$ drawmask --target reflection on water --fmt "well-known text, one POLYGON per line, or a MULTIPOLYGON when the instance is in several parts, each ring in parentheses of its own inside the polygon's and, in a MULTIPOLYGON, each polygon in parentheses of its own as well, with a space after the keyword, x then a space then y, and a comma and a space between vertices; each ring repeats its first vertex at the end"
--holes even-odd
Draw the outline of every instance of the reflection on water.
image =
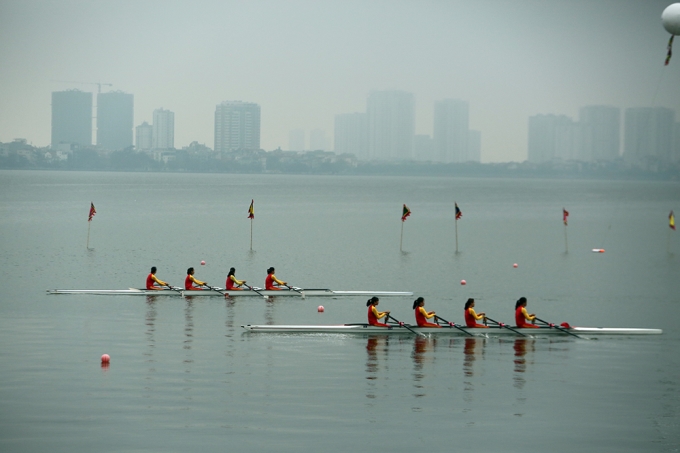
POLYGON ((372 335, 368 337, 366 348, 367 355, 366 368, 368 387, 366 397, 372 399, 376 397, 376 382, 379 369, 379 362, 381 355, 384 362, 386 362, 389 349, 389 335, 372 335))
POLYGON ((414 368, 413 376, 414 376, 415 397, 420 397, 425 396, 424 386, 421 381, 423 380, 425 376, 424 369, 425 365, 433 363, 435 359, 433 352, 436 347, 436 337, 430 338, 417 335, 414 339, 413 349, 411 355, 413 360, 414 368))

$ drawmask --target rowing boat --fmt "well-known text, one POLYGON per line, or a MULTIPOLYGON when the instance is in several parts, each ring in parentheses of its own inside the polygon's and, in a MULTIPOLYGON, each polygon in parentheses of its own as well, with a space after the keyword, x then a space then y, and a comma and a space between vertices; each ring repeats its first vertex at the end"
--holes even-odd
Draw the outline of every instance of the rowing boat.
POLYGON ((345 324, 343 325, 241 325, 247 332, 268 333, 300 333, 323 334, 411 334, 416 333, 431 334, 466 335, 518 336, 525 335, 534 337, 539 336, 593 335, 608 336, 653 335, 662 334, 662 329, 634 328, 575 327, 565 328, 552 328, 547 326, 538 328, 525 329, 513 327, 512 329, 495 326, 491 326, 487 329, 458 326, 454 327, 445 324, 440 328, 394 325, 386 328, 373 326, 366 324, 345 324))
POLYGON ((261 296, 275 297, 284 296, 303 297, 315 297, 378 296, 388 297, 393 296, 412 296, 413 292, 379 291, 335 291, 328 289, 309 289, 261 290, 256 288, 255 290, 243 290, 231 291, 220 288, 200 290, 202 291, 175 289, 151 290, 130 288, 126 290, 95 290, 73 289, 61 289, 47 290, 47 294, 77 294, 96 295, 165 296, 227 296, 231 297, 252 296, 263 297, 261 296))

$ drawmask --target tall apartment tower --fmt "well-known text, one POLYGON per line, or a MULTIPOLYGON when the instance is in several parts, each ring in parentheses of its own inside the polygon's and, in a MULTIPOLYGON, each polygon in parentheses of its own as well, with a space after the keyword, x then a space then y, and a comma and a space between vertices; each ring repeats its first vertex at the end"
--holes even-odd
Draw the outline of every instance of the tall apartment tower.
POLYGON ((152 147, 155 149, 174 149, 174 112, 162 108, 154 110, 153 115, 152 147))
POLYGON ((52 92, 51 145, 54 147, 60 144, 78 144, 84 146, 88 146, 92 145, 92 93, 75 90, 67 90, 69 91, 52 92))
POLYGON ((97 97, 97 145, 106 150, 118 150, 130 147, 133 143, 133 95, 131 94, 115 91, 116 92, 99 93, 97 97))
POLYGON ((237 150, 260 150, 260 106, 257 104, 238 101, 225 101, 216 106, 215 119, 215 151, 222 152, 227 152, 237 150))
POLYGON ((139 125, 135 129, 136 133, 135 134, 136 139, 135 142, 136 149, 142 151, 147 151, 152 149, 153 139, 153 126, 149 124, 146 121, 139 125))
POLYGON ((578 148, 577 159, 585 161, 611 161, 620 157, 620 109, 615 107, 607 106, 586 106, 579 109, 579 134, 577 148, 578 148))
POLYGON ((469 107, 466 101, 455 99, 446 99, 435 103, 434 113, 433 137, 435 152, 435 160, 439 162, 448 163, 458 163, 470 160, 468 153, 469 127, 469 107))
POLYGON ((528 118, 528 161, 536 163, 545 162, 557 159, 569 160, 574 158, 575 126, 573 120, 565 115, 540 114, 528 118))
POLYGON ((334 152, 338 154, 350 153, 355 155, 360 160, 365 160, 369 158, 368 153, 368 123, 366 113, 351 113, 347 114, 341 114, 335 115, 334 126, 334 152))
POLYGON ((661 107, 655 108, 627 108, 624 114, 624 159, 629 162, 638 164, 652 161, 669 162, 673 160, 672 156, 675 121, 675 111, 670 109, 661 107))
POLYGON ((367 104, 368 139, 368 160, 409 160, 413 158, 413 147, 415 132, 415 103, 413 94, 401 91, 373 91, 368 95, 367 104))

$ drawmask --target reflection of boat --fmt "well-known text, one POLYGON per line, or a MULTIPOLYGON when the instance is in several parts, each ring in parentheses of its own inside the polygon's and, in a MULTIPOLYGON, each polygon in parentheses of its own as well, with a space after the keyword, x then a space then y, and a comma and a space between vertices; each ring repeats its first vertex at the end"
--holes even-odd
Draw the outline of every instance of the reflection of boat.
POLYGON ((77 294, 100 295, 147 295, 158 296, 162 295, 173 296, 227 296, 231 297, 242 296, 254 296, 258 297, 267 296, 271 297, 276 296, 311 297, 333 297, 356 296, 412 296, 413 292, 377 291, 335 291, 328 289, 308 289, 296 288, 292 290, 264 290, 257 288, 253 290, 244 290, 230 291, 219 288, 196 291, 192 290, 183 290, 179 288, 158 290, 151 290, 130 288, 126 290, 90 290, 68 289, 62 290, 56 289, 47 291, 48 294, 77 294))
POLYGON ((511 329, 495 326, 486 329, 444 326, 440 328, 431 328, 406 325, 396 325, 388 327, 377 327, 366 324, 346 324, 344 325, 242 325, 243 328, 250 332, 277 333, 308 333, 355 334, 373 333, 390 334, 412 334, 417 333, 428 334, 464 335, 519 336, 524 335, 533 337, 540 336, 566 336, 572 334, 589 336, 596 335, 612 336, 627 335, 639 335, 662 334, 662 329, 628 328, 576 327, 564 328, 544 327, 528 329, 515 328, 511 329))

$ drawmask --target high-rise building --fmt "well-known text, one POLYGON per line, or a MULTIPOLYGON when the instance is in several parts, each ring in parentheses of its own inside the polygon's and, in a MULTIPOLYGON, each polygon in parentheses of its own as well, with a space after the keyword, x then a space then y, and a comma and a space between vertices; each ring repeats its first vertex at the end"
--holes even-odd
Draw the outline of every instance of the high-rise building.
POLYGON ((306 148, 305 131, 301 129, 297 129, 289 131, 289 142, 288 151, 304 151, 306 148))
POLYGON ((153 137, 153 126, 149 124, 146 121, 139 125, 135 128, 136 136, 135 145, 137 150, 143 151, 147 151, 152 149, 153 137))
POLYGON ((481 131, 473 130, 469 130, 468 145, 468 161, 480 163, 481 161, 481 131))
POLYGON ((130 147, 133 143, 133 95, 131 94, 115 91, 116 92, 99 93, 97 97, 97 145, 106 150, 118 150, 130 147))
POLYGON ((579 130, 577 147, 578 151, 576 156, 579 160, 588 161, 609 161, 614 160, 620 157, 620 109, 615 107, 607 106, 586 106, 579 109, 579 130))
POLYGON ((75 90, 67 90, 69 91, 52 92, 52 99, 51 145, 54 147, 60 144, 76 144, 84 146, 88 146, 92 145, 92 93, 75 90))
POLYGON ((458 163, 470 160, 468 156, 469 122, 469 107, 466 101, 455 99, 446 99, 435 103, 434 110, 433 140, 435 149, 436 161, 447 163, 458 163))
POLYGON ((152 145, 153 149, 174 149, 174 112, 162 108, 154 110, 153 115, 153 128, 152 145))
POLYGON ((413 144, 415 132, 415 103, 413 94, 401 91, 374 91, 369 94, 367 101, 368 145, 368 160, 409 160, 413 158, 413 144))
POLYGON ((569 160, 574 158, 574 142, 575 126, 573 120, 565 115, 539 114, 528 118, 528 161, 536 163, 545 162, 555 159, 569 160))
POLYGON ((661 107, 650 108, 627 108, 624 114, 624 159, 630 163, 672 162, 673 139, 675 123, 675 111, 670 109, 661 107))
POLYGON ((341 114, 335 115, 334 128, 334 152, 338 154, 348 153, 353 154, 360 160, 366 160, 369 158, 368 153, 368 125, 366 113, 351 113, 347 114, 341 114))
POLYGON ((220 152, 227 152, 237 150, 260 150, 260 106, 257 104, 238 101, 225 101, 216 106, 215 119, 215 151, 220 152))

